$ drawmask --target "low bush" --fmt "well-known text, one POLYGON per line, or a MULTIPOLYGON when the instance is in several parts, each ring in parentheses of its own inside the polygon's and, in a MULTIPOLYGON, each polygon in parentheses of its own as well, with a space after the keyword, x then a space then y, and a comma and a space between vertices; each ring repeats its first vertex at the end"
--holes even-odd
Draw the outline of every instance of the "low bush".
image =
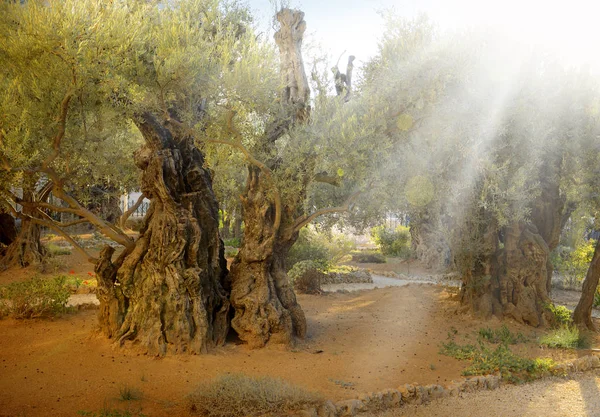
POLYGON ((298 262, 309 260, 334 265, 351 252, 355 247, 354 241, 343 234, 325 233, 320 233, 309 227, 305 227, 300 232, 298 239, 289 252, 286 262, 289 270, 298 262))
POLYGON ((551 348, 568 349, 576 349, 589 348, 590 344, 589 336, 585 333, 580 331, 576 326, 565 326, 567 325, 552 330, 540 339, 540 345, 551 348))
POLYGON ((564 306, 552 304, 548 304, 543 307, 550 313, 556 327, 567 326, 571 326, 572 322, 572 313, 569 309, 564 306))
POLYGON ((376 243, 383 254, 387 256, 397 256, 405 258, 408 258, 411 254, 410 232, 408 227, 400 225, 395 229, 389 229, 384 226, 375 227, 371 230, 371 234, 375 243, 376 243))
POLYGON ((351 261, 359 263, 386 263, 386 258, 381 253, 372 251, 358 251, 351 253, 351 261))
POLYGON ((33 318, 56 315, 65 311, 67 302, 70 295, 70 290, 65 284, 67 278, 64 276, 58 276, 51 279, 43 279, 36 276, 26 281, 13 283, 0 288, 0 307, 7 314, 19 319, 33 318))
POLYGON ((58 256, 69 255, 72 253, 70 248, 68 247, 62 246, 52 243, 47 243, 46 248, 51 256, 58 256))
POLYGON ((284 415, 288 413, 321 403, 322 399, 317 395, 304 390, 283 380, 267 377, 251 377, 240 374, 223 375, 212 382, 202 384, 190 397, 190 411, 206 417, 238 417, 268 415, 284 415))
POLYGON ((137 389, 131 387, 126 385, 125 385, 119 388, 119 399, 122 401, 129 401, 138 400, 142 398, 142 392, 137 389))
POLYGON ((295 290, 300 293, 314 294, 321 292, 321 282, 325 275, 324 271, 326 267, 323 263, 310 260, 305 260, 296 263, 290 270, 288 274, 289 279, 295 290))

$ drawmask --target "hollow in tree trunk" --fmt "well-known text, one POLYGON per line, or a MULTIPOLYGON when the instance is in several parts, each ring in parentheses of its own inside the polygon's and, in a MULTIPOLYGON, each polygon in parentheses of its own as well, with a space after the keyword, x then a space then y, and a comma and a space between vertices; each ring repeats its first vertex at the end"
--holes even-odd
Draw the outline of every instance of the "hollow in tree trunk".
POLYGON ((268 343, 289 344, 297 337, 303 338, 306 333, 306 321, 304 313, 297 302, 295 294, 286 274, 285 261, 289 250, 297 238, 297 233, 287 236, 281 236, 273 227, 275 210, 263 177, 258 168, 249 167, 246 192, 242 198, 242 202, 245 221, 244 237, 240 250, 231 267, 230 278, 232 284, 231 302, 236 311, 231 325, 240 338, 253 348, 264 346, 268 343))
POLYGON ((193 143, 193 139, 182 134, 172 125, 160 123, 153 115, 145 113, 137 123, 146 143, 135 155, 135 164, 142 170, 141 189, 151 203, 135 246, 127 250, 113 262, 112 257, 114 250, 108 246, 103 250, 96 268, 100 305, 99 320, 101 329, 107 336, 121 342, 131 340, 152 355, 164 355, 168 352, 200 353, 215 345, 223 344, 229 328, 228 317, 229 303, 224 281, 227 272, 222 243, 218 230, 218 210, 209 173, 205 170, 203 156, 193 143))
MULTIPOLYGON (((28 207, 22 207, 22 213, 26 216, 23 216, 20 229, 16 237, 9 245, 2 260, 3 267, 23 267, 42 262, 47 253, 40 240, 41 234, 41 230, 39 225, 27 218, 28 216, 37 217, 35 209, 28 207)), ((35 194, 29 189, 23 191, 23 201, 33 203, 35 199, 35 194)))
POLYGON ((588 269, 585 280, 584 280, 580 299, 573 313, 573 321, 575 325, 582 329, 587 329, 595 331, 596 329, 593 323, 591 313, 600 277, 600 238, 596 244, 592 260, 588 269))

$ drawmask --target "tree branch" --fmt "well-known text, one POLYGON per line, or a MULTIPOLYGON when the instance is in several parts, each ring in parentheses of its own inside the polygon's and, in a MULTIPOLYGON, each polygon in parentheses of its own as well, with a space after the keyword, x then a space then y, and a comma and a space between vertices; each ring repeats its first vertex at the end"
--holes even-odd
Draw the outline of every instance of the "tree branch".
POLYGON ((126 222, 133 213, 140 207, 142 203, 146 196, 142 193, 137 200, 134 205, 126 210, 120 218, 119 221, 119 225, 124 231, 126 222))
POLYGON ((342 206, 321 209, 309 215, 303 216, 297 219, 291 227, 286 230, 292 234, 298 231, 318 217, 330 213, 335 213, 348 211, 350 207, 354 201, 362 192, 362 190, 359 190, 348 197, 342 206))

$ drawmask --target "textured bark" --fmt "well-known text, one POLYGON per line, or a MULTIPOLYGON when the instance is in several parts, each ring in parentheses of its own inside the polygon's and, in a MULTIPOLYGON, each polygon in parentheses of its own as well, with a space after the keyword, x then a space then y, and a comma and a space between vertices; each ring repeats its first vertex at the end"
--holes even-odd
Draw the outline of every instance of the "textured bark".
MULTIPOLYGON (((46 255, 46 250, 41 243, 40 239, 41 235, 40 226, 25 217, 22 220, 21 227, 16 237, 6 249, 5 255, 2 259, 2 265, 5 267, 25 267, 37 263, 41 263, 46 255)), ((24 190, 22 199, 26 202, 34 202, 35 197, 33 192, 29 190, 24 190)), ((22 207, 22 212, 25 216, 38 217, 33 209, 26 207, 22 207)))
MULTIPOLYGON (((546 286, 547 274, 546 267, 549 254, 549 250, 542 236, 538 234, 535 226, 522 223, 514 223, 504 228, 504 248, 497 251, 490 256, 484 255, 479 263, 484 270, 475 270, 473 275, 465 278, 462 289, 463 297, 463 302, 468 301, 476 312, 485 317, 489 317, 493 314, 500 317, 507 316, 532 326, 538 326, 545 323, 544 311, 544 305, 550 302, 546 286)), ((497 240, 496 232, 492 230, 485 236, 486 246, 493 245, 497 240)))
MULTIPOLYGON (((298 234, 291 226, 298 215, 306 193, 305 188, 282 204, 270 174, 280 162, 274 162, 269 166, 249 165, 245 194, 241 197, 243 218, 245 227, 241 248, 232 265, 230 274, 231 288, 231 303, 235 310, 232 326, 242 340, 252 347, 261 347, 269 343, 290 344, 297 337, 303 338, 306 333, 306 319, 288 280, 285 267, 285 259, 298 234)), ((306 24, 303 19, 304 13, 296 10, 282 9, 276 15, 281 27, 275 35, 281 58, 281 72, 283 85, 282 100, 283 118, 274 121, 256 147, 267 151, 292 123, 302 123, 307 121, 309 116, 309 88, 302 59, 301 46, 306 24)))
POLYGON ((573 323, 582 329, 596 330, 591 316, 594 299, 597 289, 600 277, 600 240, 597 241, 593 257, 587 272, 586 277, 583 283, 582 292, 580 299, 573 313, 573 323))
POLYGON ((297 233, 283 237, 273 228, 274 216, 274 207, 265 188, 264 180, 257 168, 249 167, 246 193, 242 198, 243 209, 246 223, 242 245, 231 267, 230 277, 232 285, 231 302, 236 311, 231 325, 239 336, 243 340, 252 348, 261 347, 268 343, 287 344, 292 343, 295 337, 303 338, 306 333, 306 322, 304 313, 298 303, 286 273, 285 260, 289 250, 297 238, 297 233))
POLYGON ((275 40, 279 48, 280 54, 280 69, 282 76, 282 81, 285 86, 282 92, 282 103, 286 103, 295 107, 295 121, 299 122, 303 122, 308 119, 310 110, 308 106, 310 93, 310 89, 305 72, 301 49, 302 42, 304 33, 306 29, 306 23, 303 19, 305 14, 301 11, 284 8, 277 13, 276 18, 280 25, 280 29, 275 35, 275 40))
POLYGON ((222 243, 218 231, 218 209, 214 196, 210 176, 203 166, 203 156, 193 143, 192 138, 183 135, 173 126, 160 124, 151 114, 144 114, 137 123, 146 143, 135 155, 136 165, 142 170, 141 189, 150 201, 150 207, 135 245, 113 262, 111 248, 105 248, 96 267, 100 305, 99 319, 101 330, 109 337, 119 341, 131 340, 140 345, 151 355, 164 355, 168 352, 204 353, 209 347, 224 343, 228 328, 228 316, 229 304, 223 282, 227 272, 222 243))

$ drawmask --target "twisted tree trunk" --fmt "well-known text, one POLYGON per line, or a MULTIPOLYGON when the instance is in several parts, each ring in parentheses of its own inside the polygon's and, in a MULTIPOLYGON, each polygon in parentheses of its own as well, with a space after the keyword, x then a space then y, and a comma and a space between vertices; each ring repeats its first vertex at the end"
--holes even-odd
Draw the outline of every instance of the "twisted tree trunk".
MULTIPOLYGON (((519 322, 528 324, 532 326, 538 326, 545 323, 545 311, 544 306, 551 302, 547 290, 547 264, 549 253, 547 244, 534 226, 519 222, 515 222, 504 228, 504 248, 481 258, 482 271, 478 271, 472 275, 463 279, 463 300, 468 300, 476 312, 485 317, 493 315, 511 317, 519 322)), ((486 246, 490 245, 492 241, 497 240, 496 232, 490 232, 486 238, 486 246)))
MULTIPOLYGON (((38 217, 35 209, 30 207, 22 206, 22 212, 25 216, 22 217, 21 227, 17 235, 9 245, 2 260, 3 267, 24 267, 43 262, 47 252, 40 241, 41 233, 40 226, 27 217, 38 217)), ((35 195, 32 184, 31 188, 23 189, 23 202, 33 203, 35 200, 35 195)))
POLYGON ((227 272, 222 243, 218 230, 218 209, 212 188, 211 178, 203 166, 203 156, 193 143, 193 139, 182 134, 172 125, 159 123, 153 115, 145 113, 137 123, 146 143, 135 155, 135 163, 142 171, 142 191, 151 203, 139 236, 133 248, 122 253, 116 261, 112 262, 113 248, 105 247, 96 268, 100 306, 99 318, 101 330, 109 337, 119 341, 132 340, 142 346, 150 355, 164 355, 168 352, 206 353, 207 348, 224 343, 229 328, 228 317, 229 303, 224 283, 227 272))
MULTIPOLYGON (((290 344, 296 336, 302 338, 306 335, 306 321, 304 313, 298 303, 286 274, 285 261, 288 252, 299 234, 290 227, 304 200, 306 189, 301 190, 283 205, 271 174, 276 167, 259 166, 255 163, 249 166, 245 193, 242 197, 242 210, 245 228, 241 248, 231 267, 231 302, 236 311, 231 325, 242 340, 252 347, 261 347, 268 343, 290 344)), ((281 101, 284 115, 281 120, 275 120, 256 147, 268 151, 293 123, 303 123, 308 120, 310 108, 308 102, 310 92, 304 69, 301 46, 306 24, 303 19, 304 12, 282 8, 276 15, 281 27, 274 36, 281 55, 281 73, 284 86, 281 101)))
POLYGON ((249 166, 247 189, 242 201, 246 222, 243 241, 240 250, 231 267, 230 278, 232 283, 231 302, 236 311, 231 325, 239 336, 243 340, 251 347, 261 347, 269 343, 290 344, 295 337, 304 338, 306 331, 306 322, 304 314, 297 302, 294 291, 287 278, 285 260, 289 250, 298 237, 297 233, 290 236, 283 237, 273 228, 275 211, 259 170, 249 166))

